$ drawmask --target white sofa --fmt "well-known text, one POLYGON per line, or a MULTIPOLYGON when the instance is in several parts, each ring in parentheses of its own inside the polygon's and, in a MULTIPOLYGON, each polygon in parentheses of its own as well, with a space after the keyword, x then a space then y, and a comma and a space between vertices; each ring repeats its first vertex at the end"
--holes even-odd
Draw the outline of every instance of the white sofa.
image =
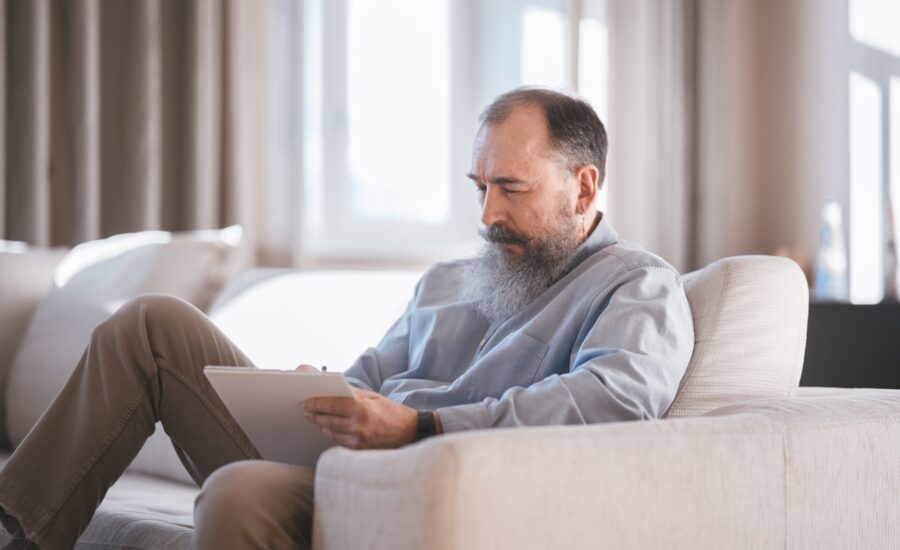
MULTIPOLYGON (((313 547, 320 550, 370 548, 402 549, 765 548, 900 548, 900 390, 796 389, 803 357, 807 303, 805 282, 795 265, 776 258, 746 257, 724 260, 684 278, 695 317, 697 347, 677 400, 664 420, 597 425, 486 430, 440 436, 394 451, 357 451, 334 448, 322 455, 317 468, 313 547)), ((412 291, 417 273, 313 272, 255 269, 234 277, 209 307, 212 317, 261 367, 286 368, 304 361, 339 369, 376 340, 403 308, 412 291)), ((193 486, 159 429, 122 479, 109 492, 78 548, 188 548, 192 524, 193 486)), ((17 412, 8 407, 7 426, 15 425, 17 412)))

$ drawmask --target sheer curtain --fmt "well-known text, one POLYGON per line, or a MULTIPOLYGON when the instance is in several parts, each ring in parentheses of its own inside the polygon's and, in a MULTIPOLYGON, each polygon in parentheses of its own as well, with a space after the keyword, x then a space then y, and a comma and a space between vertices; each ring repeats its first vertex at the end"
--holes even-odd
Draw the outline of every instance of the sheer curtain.
POLYGON ((186 230, 242 223, 250 255, 258 237, 257 191, 265 178, 265 2, 201 0, 10 0, 0 3, 0 91, 0 238, 26 241, 38 245, 69 245, 115 233, 149 229, 186 230))
POLYGON ((683 272, 695 265, 694 205, 695 178, 693 170, 694 104, 695 89, 694 70, 694 46, 695 2, 691 0, 609 0, 608 7, 610 38, 610 99, 609 132, 610 138, 608 190, 610 219, 623 239, 636 241, 662 256, 683 272))

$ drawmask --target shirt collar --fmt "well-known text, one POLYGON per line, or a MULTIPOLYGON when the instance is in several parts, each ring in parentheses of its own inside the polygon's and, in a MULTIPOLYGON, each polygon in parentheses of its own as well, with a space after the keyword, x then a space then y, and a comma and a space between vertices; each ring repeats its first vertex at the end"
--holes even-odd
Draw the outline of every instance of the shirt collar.
POLYGON ((615 230, 610 224, 602 212, 598 212, 600 219, 596 226, 588 236, 579 246, 576 250, 565 272, 567 272, 573 269, 584 260, 602 249, 618 242, 618 236, 615 230))

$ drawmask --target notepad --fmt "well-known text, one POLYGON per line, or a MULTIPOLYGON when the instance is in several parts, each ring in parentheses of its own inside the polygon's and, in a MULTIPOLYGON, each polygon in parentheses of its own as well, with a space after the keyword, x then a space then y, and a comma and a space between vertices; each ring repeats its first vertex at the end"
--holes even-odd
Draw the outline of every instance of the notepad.
POLYGON ((343 374, 271 370, 243 367, 206 366, 203 372, 234 418, 264 459, 314 468, 321 453, 336 444, 321 434, 318 428, 304 417, 302 404, 307 398, 331 396, 353 397, 352 391, 343 374))

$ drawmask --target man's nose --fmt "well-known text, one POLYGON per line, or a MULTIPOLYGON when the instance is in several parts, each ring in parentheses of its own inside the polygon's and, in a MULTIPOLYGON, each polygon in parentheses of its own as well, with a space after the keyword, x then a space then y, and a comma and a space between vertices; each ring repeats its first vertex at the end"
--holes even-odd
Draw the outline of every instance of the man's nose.
POLYGON ((488 227, 500 222, 506 222, 506 212, 503 199, 500 195, 498 188, 489 184, 486 189, 482 206, 482 212, 481 221, 484 226, 488 227))

